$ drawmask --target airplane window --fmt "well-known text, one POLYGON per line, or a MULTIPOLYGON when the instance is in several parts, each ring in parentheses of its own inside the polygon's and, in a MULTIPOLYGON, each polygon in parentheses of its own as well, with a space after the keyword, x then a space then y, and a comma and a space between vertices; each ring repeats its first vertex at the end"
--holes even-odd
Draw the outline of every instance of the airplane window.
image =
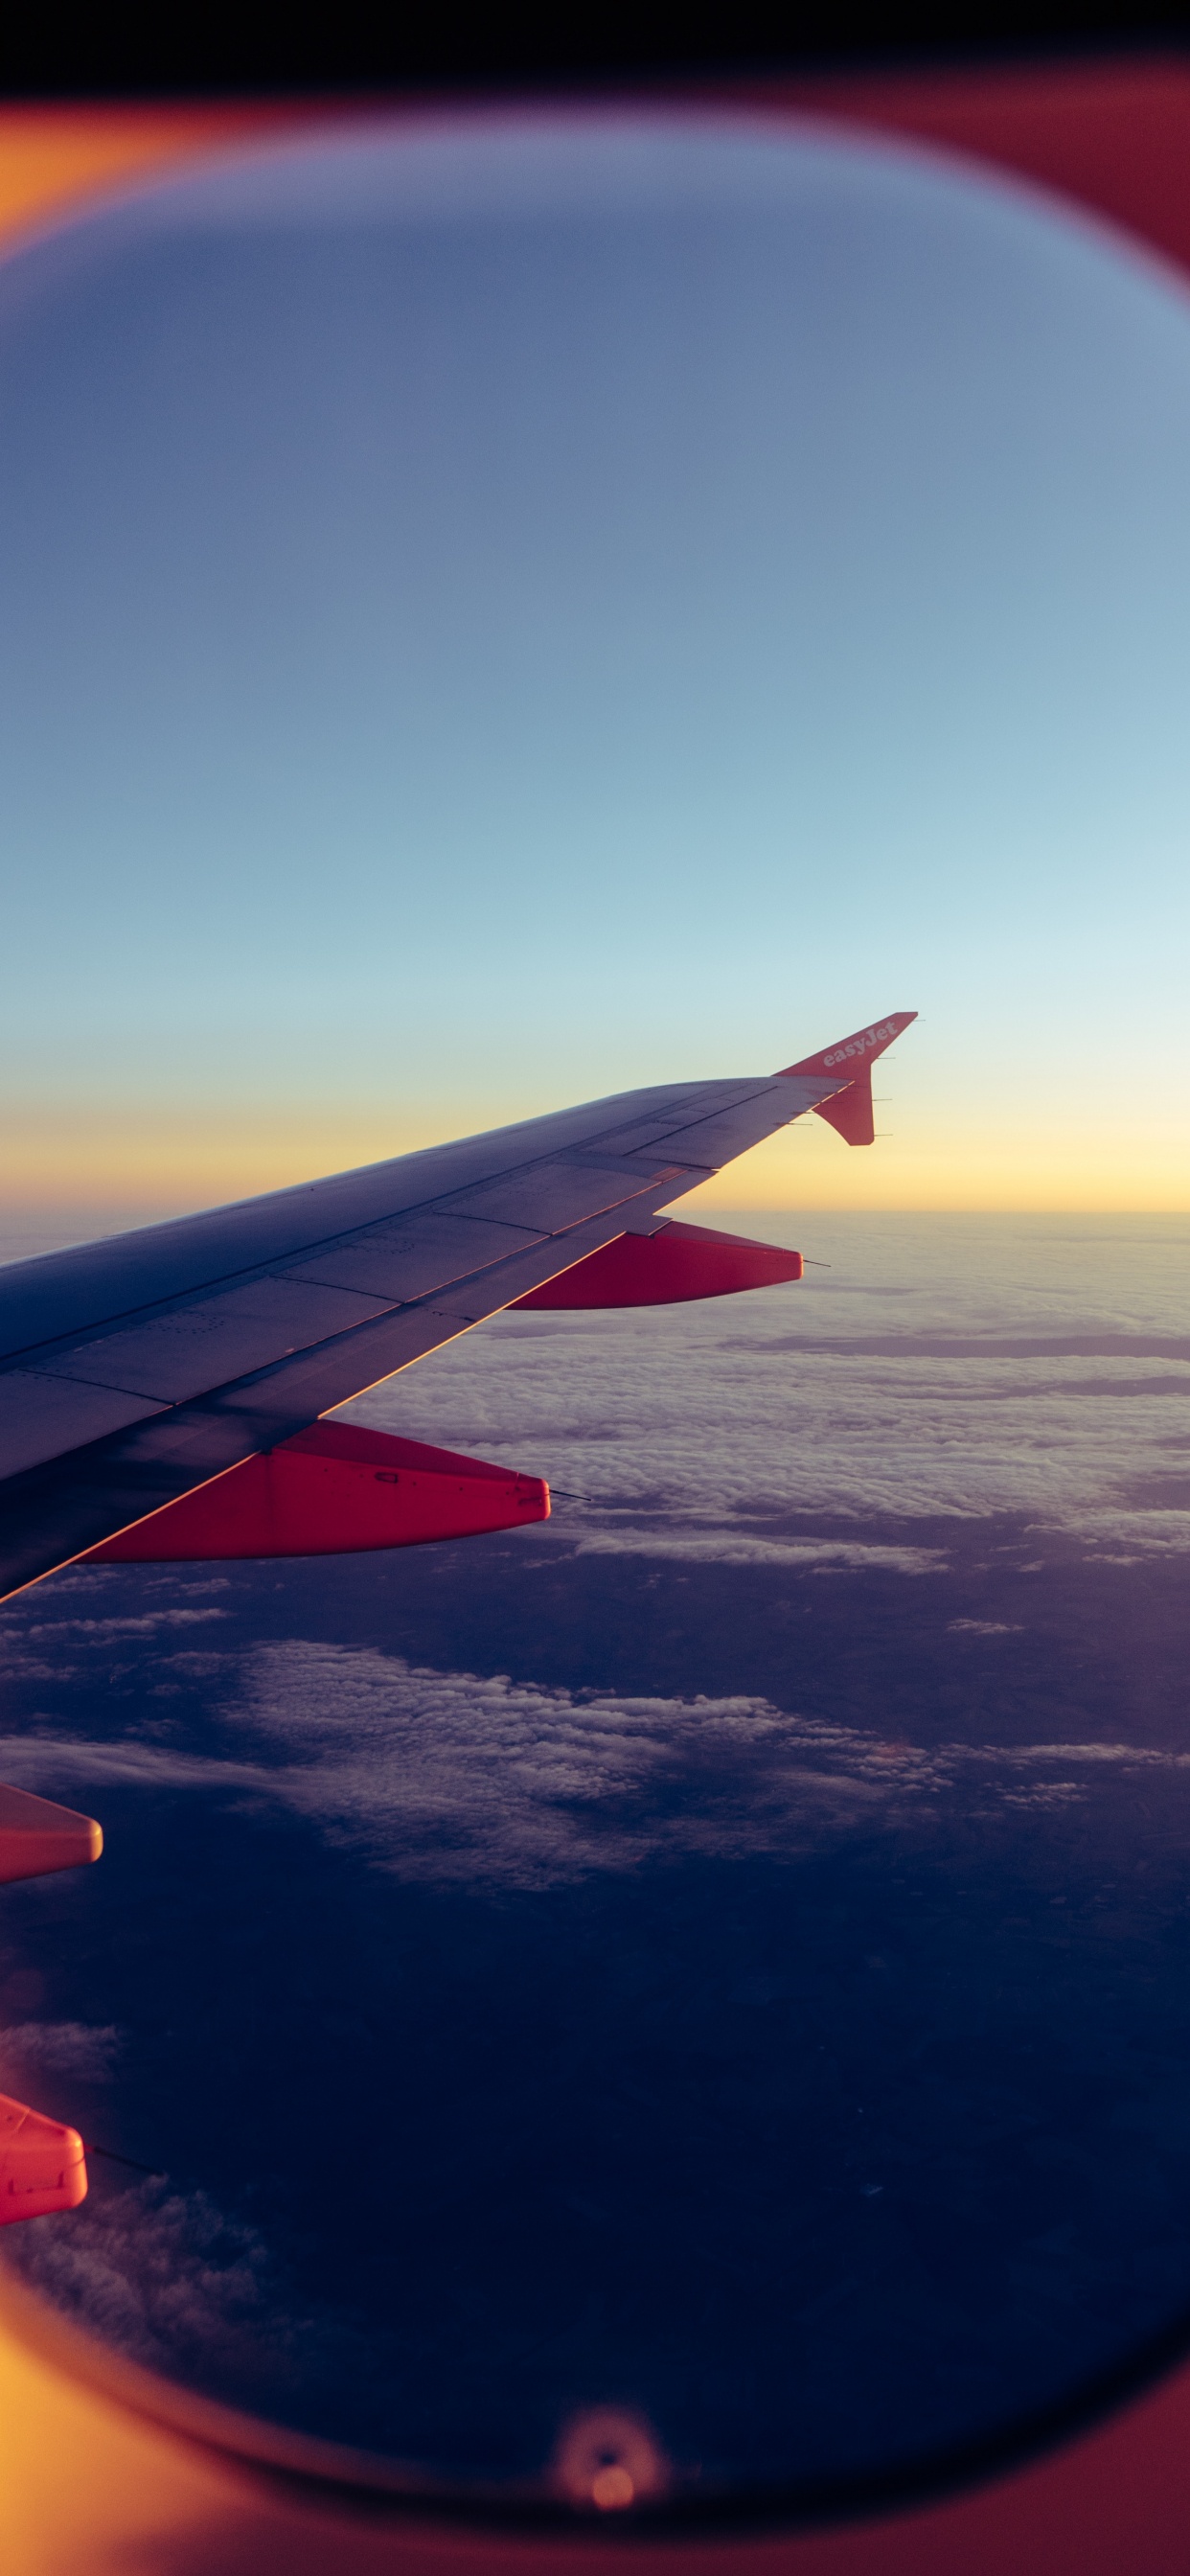
POLYGON ((102 1820, 101 1865, 0 1890, 0 2089, 78 2127, 94 2150, 83 2207, 0 2231, 0 2263, 69 2319, 174 2386, 474 2504, 678 2513, 868 2498, 1058 2418, 1178 2332, 1190 2309, 1186 1641, 1190 1423, 1183 1142, 1190 307, 1162 269, 1034 195, 924 153, 745 116, 547 111, 370 124, 238 154, 63 228, 0 269, 7 840, 4 1049, 13 1097, 4 1258, 654 1081, 770 1070, 893 1007, 923 1015, 883 1064, 870 1154, 809 1118, 678 1210, 801 1247, 804 1281, 672 1310, 507 1314, 358 1400, 347 1418, 498 1460, 556 1485, 549 1524, 398 1553, 188 1566, 73 1567, 5 1606, 2 1777, 102 1820))

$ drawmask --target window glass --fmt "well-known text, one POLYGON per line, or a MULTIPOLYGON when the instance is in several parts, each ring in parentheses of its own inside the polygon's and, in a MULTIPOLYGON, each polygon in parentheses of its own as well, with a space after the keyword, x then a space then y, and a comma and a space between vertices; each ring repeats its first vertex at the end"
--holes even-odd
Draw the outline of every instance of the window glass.
POLYGON ((894 1007, 923 1013, 882 1067, 870 1155, 809 1119, 679 1211, 802 1247, 804 1283, 666 1312, 506 1317, 359 1402, 350 1417, 514 1464, 558 1484, 549 1526, 398 1555, 194 1569, 74 1569, 7 1605, 2 1775, 102 1819, 100 1868, 5 1890, 0 1901, 0 2088, 77 2125, 99 2149, 80 2211, 3 2231, 0 2256, 65 2314, 182 2387, 467 2488, 603 2504, 842 2491, 1033 2420, 1114 2371, 1190 2306, 1185 1549, 1190 1545, 1184 1007, 1190 330, 1181 290, 1091 225, 942 160, 774 120, 557 113, 371 125, 228 160, 39 243, 0 272, 7 838, 3 1046, 13 1093, 5 1256, 656 1079, 767 1071, 894 1007))

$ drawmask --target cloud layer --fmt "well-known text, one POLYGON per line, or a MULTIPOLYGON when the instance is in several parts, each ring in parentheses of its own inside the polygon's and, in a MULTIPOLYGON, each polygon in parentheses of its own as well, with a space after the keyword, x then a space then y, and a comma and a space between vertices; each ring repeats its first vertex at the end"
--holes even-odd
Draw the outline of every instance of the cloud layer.
POLYGON ((1184 1247, 1172 1231, 1155 1250, 1041 1224, 972 1228, 813 1219, 783 1225, 767 1212, 759 1230, 826 1251, 834 1265, 797 1285, 685 1307, 567 1317, 507 1317, 359 1401, 354 1417, 525 1465, 581 1500, 558 1506, 559 1538, 595 1528, 602 1544, 666 1547, 660 1518, 731 1551, 748 1539, 776 1541, 773 1517, 854 1519, 906 1521, 1026 1512, 1047 1527, 1145 1550, 1190 1547, 1190 1510, 1169 1507, 1170 1443, 1190 1445, 1190 1353, 1181 1288, 1184 1247), (645 1510, 637 1540, 599 1529, 600 1500, 622 1513, 645 1510))
MULTIPOLYGON (((1106 1771, 1190 1779, 1190 1753, 1130 1742, 922 1743, 779 1708, 765 1697, 632 1697, 516 1683, 507 1677, 421 1668, 396 1655, 295 1638, 253 1647, 235 1667, 222 1736, 243 1749, 204 1756, 176 1745, 127 1736, 111 1743, 50 1737, 0 1740, 0 1767, 7 1776, 101 1793, 103 1786, 202 1794, 287 1808, 372 1865, 424 1883, 545 1888, 685 1854, 721 1858, 806 1854, 862 1830, 938 1830, 994 1805, 1080 1800, 1106 1771)), ((83 2069, 89 2051, 96 2071, 120 2040, 117 2031, 31 2023, 7 2038, 44 2066, 83 2069)), ((951 1625, 980 1643, 1016 1634, 1008 1623, 960 1621, 951 1625)))
POLYGON ((262 2341, 269 2345, 269 2369, 275 2373, 293 2330, 276 2305, 272 2270, 263 2241, 254 2229, 229 2221, 204 2192, 178 2193, 159 2178, 132 2185, 92 2187, 84 2226, 69 2228, 41 2219, 13 2232, 5 2257, 62 2312, 126 2356, 199 2385, 245 2381, 262 2341))

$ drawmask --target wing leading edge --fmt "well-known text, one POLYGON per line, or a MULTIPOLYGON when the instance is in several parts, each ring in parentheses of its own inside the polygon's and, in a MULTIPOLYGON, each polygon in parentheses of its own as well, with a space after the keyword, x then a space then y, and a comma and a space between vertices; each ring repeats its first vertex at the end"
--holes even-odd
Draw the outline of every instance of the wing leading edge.
POLYGON ((194 1217, 0 1270, 0 1598, 88 1553, 219 1478, 232 1505, 236 1469, 297 1442, 323 1415, 511 1304, 655 1303, 793 1276, 796 1257, 666 1222, 662 1210, 751 1146, 811 1110, 827 1117, 851 1143, 871 1142, 870 1064, 916 1015, 900 1012, 772 1076, 641 1090, 194 1217))
MULTIPOLYGON (((638 1093, 0 1271, 0 1598, 79 1557, 105 1563, 324 1552, 405 1545, 545 1519, 550 1495, 541 1480, 320 1416, 504 1307, 594 1307, 710 1296, 802 1275, 800 1255, 666 1220, 663 1208, 748 1147, 812 1109, 854 1143, 871 1141, 870 1062, 914 1015, 901 1014, 768 1079, 638 1093)), ((77 2208, 87 2193, 85 2149, 79 2132, 0 2095, 0 2224, 77 2208)), ((0 1883, 77 1866, 99 1857, 103 1837, 95 1821, 16 1789, 0 1788, 0 1883)))

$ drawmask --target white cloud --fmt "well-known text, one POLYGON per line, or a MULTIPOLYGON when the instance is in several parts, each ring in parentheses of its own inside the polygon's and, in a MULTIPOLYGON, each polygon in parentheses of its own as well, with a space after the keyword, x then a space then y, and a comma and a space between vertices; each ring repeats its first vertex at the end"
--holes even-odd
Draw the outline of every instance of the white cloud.
POLYGON ((877 1570, 916 1575, 945 1571, 948 1561, 945 1551, 826 1538, 777 1539, 724 1526, 707 1531, 677 1530, 662 1524, 596 1530, 578 1541, 577 1554, 634 1554, 691 1562, 773 1566, 843 1572, 877 1570))
POLYGON ((1000 1801, 1005 1806, 1025 1811, 1049 1811, 1085 1801, 1086 1789, 1080 1784, 1068 1781, 1062 1781, 1025 1789, 1001 1787, 998 1793, 1000 1801))
POLYGON ((875 1822, 936 1819, 940 1796, 1022 1795, 1019 1773, 1051 1765, 1066 1774, 1116 1764, 1182 1769, 1190 1758, 1151 1748, 1100 1745, 924 1746, 776 1708, 766 1698, 631 1698, 569 1691, 418 1668, 377 1652, 295 1641, 260 1648, 251 1662, 239 1714, 251 1732, 271 1738, 288 1759, 269 1779, 273 1793, 403 1877, 544 1885, 602 1870, 630 1869, 664 1853, 798 1853, 875 1822))
MULTIPOLYGON (((1190 1755, 1126 1743, 922 1744, 837 1722, 821 1712, 787 1712, 762 1696, 654 1696, 588 1692, 419 1666, 373 1649, 291 1639, 251 1649, 221 1716, 244 1750, 205 1757, 143 1733, 104 1743, 63 1736, 0 1739, 0 1773, 52 1794, 57 1786, 101 1810, 105 1782, 288 1806, 328 1838, 407 1879, 537 1887, 577 1880, 593 1872, 627 1871, 666 1854, 796 1854, 821 1848, 861 1827, 936 1828, 946 1814, 983 1812, 989 1801, 1051 1806, 1083 1795, 1103 1771, 1190 1770, 1190 1755)), ((971 1622, 969 1633, 999 1632, 999 1623, 971 1622)))
POLYGON ((994 1636, 1024 1633, 1019 1624, 960 1617, 947 1622, 947 1633, 962 1633, 985 1636, 994 1636))
POLYGON ((29 1624, 23 1631, 27 1637, 41 1641, 70 1638, 83 1642, 137 1638, 151 1639, 162 1629, 182 1629, 228 1617, 226 1608, 212 1606, 198 1607, 164 1605, 145 1614, 100 1618, 80 1616, 54 1621, 39 1621, 29 1624))
POLYGON ((123 2045, 123 2034, 117 2026, 64 2022, 25 2021, 0 2029, 0 2088, 7 2085, 9 2067, 33 2068, 39 2074, 72 2078, 82 2082, 106 2081, 112 2076, 123 2045))
POLYGON ((575 1877, 596 1866, 631 1866, 658 1840, 629 1809, 674 1757, 674 1737, 716 1727, 747 1743, 774 1724, 764 1703, 593 1698, 578 1702, 567 1691, 416 1668, 375 1652, 293 1642, 258 1650, 240 1712, 251 1730, 283 1746, 292 1761, 274 1784, 289 1802, 321 1820, 329 1833, 363 1843, 374 1858, 413 1876, 487 1878, 534 1885, 575 1877))
POLYGON ((181 1675, 190 1680, 207 1679, 225 1668, 229 1660, 228 1654, 211 1651, 186 1651, 156 1658, 157 1668, 181 1675))
POLYGON ((1129 1564, 1143 1557, 1179 1556, 1190 1550, 1190 1513, 1156 1509, 1072 1512, 1066 1526, 1092 1542, 1095 1549, 1090 1561, 1129 1564), (1106 1554, 1099 1542, 1109 1542, 1126 1537, 1130 1554, 1106 1554))
MULTIPOLYGON (((1163 1359, 1160 1380, 1132 1316, 1096 1309, 1084 1270, 1058 1294, 1041 1263, 1037 1284, 922 1276, 922 1260, 897 1288, 897 1333, 878 1294, 890 1247, 882 1240, 863 1250, 867 1274, 853 1293, 844 1281, 677 1308, 552 1319, 504 1318, 360 1400, 349 1416, 544 1473, 558 1488, 621 1508, 672 1513, 682 1528, 792 1515, 847 1520, 979 1519, 1010 1512, 1103 1542, 1182 1551, 1190 1546, 1190 1512, 1148 1510, 1144 1479, 1161 1471, 1175 1391, 1190 1393, 1190 1357, 1163 1359)), ((580 1500, 559 1505, 557 1535, 597 1536, 601 1525, 580 1500)))
POLYGON ((0 1772, 6 1780, 48 1792, 51 1781, 93 1781, 98 1788, 104 1781, 146 1787, 168 1786, 272 1788, 275 1776, 268 1768, 171 1750, 130 1735, 111 1742, 47 1734, 0 1738, 0 1772))
POLYGON ((0 1739, 0 1772, 48 1790, 60 1782, 101 1802, 104 1783, 247 1796, 288 1805, 317 1824, 330 1839, 358 1845, 374 1863, 413 1878, 546 1886, 597 1871, 631 1869, 660 1851, 800 1850, 848 1827, 861 1809, 922 1785, 937 1767, 930 1755, 810 1718, 791 1716, 760 1697, 677 1698, 591 1694, 421 1667, 371 1650, 293 1640, 259 1647, 245 1659, 243 1688, 227 1713, 233 1726, 273 1759, 204 1757, 137 1736, 111 1743, 52 1736, 0 1739))
POLYGON ((270 2343, 270 2360, 293 2334, 271 2298, 270 2267, 262 2240, 251 2228, 229 2223, 204 2193, 178 2193, 158 2179, 91 2193, 78 2214, 68 2219, 35 2220, 12 2232, 5 2257, 64 2314, 82 2323, 117 2351, 177 2376, 196 2363, 205 2374, 213 2366, 244 2375, 263 2339, 270 2343))
MULTIPOLYGON (((1075 1762, 1090 1766, 1126 1766, 1178 1770, 1190 1768, 1190 1754, 1131 1743, 1047 1743, 1010 1748, 997 1752, 995 1758, 1006 1764, 1024 1764, 1050 1762, 1069 1764, 1075 1762)), ((989 1759, 991 1748, 955 1748, 957 1754, 966 1759, 989 1759)))

